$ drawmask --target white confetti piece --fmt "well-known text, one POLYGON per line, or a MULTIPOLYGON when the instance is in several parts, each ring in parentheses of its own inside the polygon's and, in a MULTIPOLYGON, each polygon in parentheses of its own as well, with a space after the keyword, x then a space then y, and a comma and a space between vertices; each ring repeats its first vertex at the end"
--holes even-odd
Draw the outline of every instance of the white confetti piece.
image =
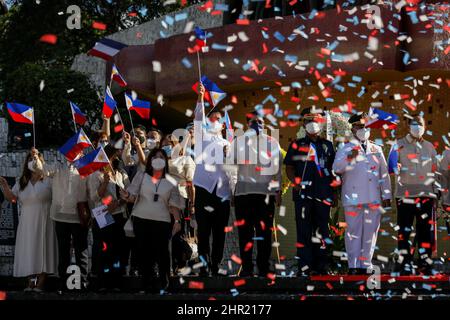
POLYGON ((156 61, 152 61, 153 69, 154 72, 161 72, 161 64, 160 62, 155 60, 156 61))
POLYGON ((68 89, 67 92, 67 93, 71 93, 75 91, 73 88, 72 89, 68 89))
POLYGON ((186 109, 185 115, 188 117, 191 117, 193 113, 194 112, 190 109, 186 109))
POLYGON ((214 208, 210 206, 208 206, 204 207, 205 210, 209 212, 213 212, 214 210, 214 208))
POLYGON ((45 81, 43 80, 41 80, 39 87, 40 91, 42 92, 45 86, 45 81))
POLYGON ((287 232, 286 227, 285 229, 282 225, 278 224, 277 227, 283 235, 287 235, 287 232))
POLYGON ((239 39, 243 42, 247 42, 249 39, 245 32, 241 31, 243 32, 239 32, 238 35, 239 39))
MULTIPOLYGON (((194 27, 194 22, 192 21, 188 21, 190 22, 187 22, 183 31, 184 34, 192 32, 192 31, 194 27)), ((195 39, 195 36, 194 37, 195 39)))
POLYGON ((235 42, 238 38, 239 37, 235 34, 232 35, 227 37, 227 43, 231 43, 235 42))
POLYGON ((285 206, 280 206, 279 211, 279 215, 283 217, 285 216, 286 208, 285 206))

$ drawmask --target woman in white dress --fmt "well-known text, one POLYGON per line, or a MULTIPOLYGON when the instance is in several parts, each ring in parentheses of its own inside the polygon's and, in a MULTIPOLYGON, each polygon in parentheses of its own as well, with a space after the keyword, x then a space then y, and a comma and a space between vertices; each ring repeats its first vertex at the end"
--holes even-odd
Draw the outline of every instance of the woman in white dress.
POLYGON ((19 206, 19 221, 16 238, 14 262, 14 277, 29 277, 29 284, 25 291, 42 291, 45 283, 46 275, 51 274, 56 272, 57 259, 56 254, 56 241, 53 222, 50 218, 51 194, 51 180, 45 176, 43 171, 44 161, 42 156, 37 149, 33 148, 26 158, 22 175, 11 191, 4 177, 0 177, 0 185, 6 199, 11 202, 18 202, 19 206), (37 277, 37 282, 32 280, 37 277))

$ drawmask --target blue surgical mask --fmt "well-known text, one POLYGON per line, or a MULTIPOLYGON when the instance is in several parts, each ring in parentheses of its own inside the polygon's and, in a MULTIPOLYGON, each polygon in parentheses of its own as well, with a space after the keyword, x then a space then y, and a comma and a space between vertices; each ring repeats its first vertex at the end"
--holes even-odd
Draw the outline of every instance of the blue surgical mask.
POLYGON ((165 151, 167 156, 170 157, 172 152, 172 146, 168 145, 164 146, 161 148, 165 151))

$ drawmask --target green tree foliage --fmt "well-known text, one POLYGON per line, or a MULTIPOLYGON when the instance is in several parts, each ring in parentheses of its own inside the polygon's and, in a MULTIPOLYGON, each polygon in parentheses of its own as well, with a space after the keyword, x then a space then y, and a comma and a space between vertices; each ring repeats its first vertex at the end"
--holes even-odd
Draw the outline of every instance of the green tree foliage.
MULTIPOLYGON (((90 121, 100 118, 101 104, 96 93, 92 88, 84 75, 66 68, 60 67, 47 68, 41 65, 28 63, 21 66, 15 71, 9 74, 4 81, 5 95, 5 101, 19 102, 33 107, 35 112, 36 142, 38 146, 61 146, 68 138, 74 134, 74 127, 70 109, 69 100, 77 104, 88 116, 90 121), (44 86, 41 92, 41 81, 44 81, 44 86)), ((15 132, 32 132, 32 125, 18 124, 11 121, 10 126, 15 132)), ((8 113, 4 108, 3 113, 8 113)))

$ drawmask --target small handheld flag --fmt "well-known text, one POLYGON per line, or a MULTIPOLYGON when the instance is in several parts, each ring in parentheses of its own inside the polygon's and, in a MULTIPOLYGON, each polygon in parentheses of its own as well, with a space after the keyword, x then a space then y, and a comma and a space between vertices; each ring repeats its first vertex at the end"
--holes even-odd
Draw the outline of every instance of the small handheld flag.
POLYGON ((318 157, 317 150, 314 144, 312 143, 311 142, 307 157, 307 161, 314 161, 318 170, 320 176, 322 177, 322 172, 318 157))
POLYGON ((75 123, 81 125, 79 126, 83 126, 86 123, 87 119, 86 114, 83 113, 76 104, 70 101, 69 101, 71 108, 73 119, 75 123))
POLYGON ((369 116, 369 120, 367 124, 366 125, 367 128, 379 128, 394 129, 396 128, 399 121, 399 119, 397 115, 386 112, 377 108, 370 108, 368 116, 369 116))
POLYGON ((122 87, 126 87, 127 86, 127 82, 125 80, 119 72, 115 64, 113 64, 111 75, 111 80, 113 80, 117 83, 122 87))
POLYGON ((199 50, 203 47, 206 46, 206 31, 201 28, 197 26, 196 25, 194 32, 195 32, 196 42, 196 49, 199 50))
POLYGON ((149 101, 140 100, 136 98, 137 99, 133 99, 131 94, 129 94, 125 93, 125 97, 126 105, 128 110, 134 110, 141 118, 146 119, 150 119, 150 112, 151 106, 149 101))
POLYGON ((12 103, 6 102, 7 108, 10 115, 14 121, 20 123, 33 124, 34 122, 34 112, 33 108, 22 104, 16 103, 12 103))
POLYGON ((91 143, 89 139, 82 129, 80 127, 80 130, 65 143, 59 150, 66 158, 67 160, 71 161, 71 162, 75 160, 81 152, 81 151, 90 146, 91 146, 91 143))
POLYGON ((74 167, 79 171, 80 176, 85 177, 102 168, 109 165, 109 160, 105 152, 101 146, 100 148, 94 150, 83 157, 79 159, 73 163, 74 167))
POLYGON ((129 46, 122 43, 109 39, 104 38, 95 43, 95 47, 90 50, 89 49, 88 55, 96 56, 107 61, 109 60, 118 53, 122 49, 129 46))
MULTIPOLYGON (((226 93, 220 89, 217 85, 205 76, 201 76, 201 82, 205 88, 205 99, 214 106, 215 106, 222 100, 226 97, 226 93)), ((192 89, 197 93, 198 93, 199 82, 197 82, 193 85, 192 89)))
POLYGON ((110 118, 114 112, 117 106, 117 104, 113 97, 109 87, 107 85, 105 93, 105 97, 103 107, 102 113, 108 118, 110 118))
POLYGON ((232 127, 231 121, 227 111, 225 110, 224 114, 225 122, 226 136, 227 140, 231 143, 233 141, 234 135, 234 131, 232 127))
POLYGON ((388 156, 388 170, 389 174, 394 174, 399 175, 398 168, 399 152, 397 144, 392 145, 392 146, 388 156))

